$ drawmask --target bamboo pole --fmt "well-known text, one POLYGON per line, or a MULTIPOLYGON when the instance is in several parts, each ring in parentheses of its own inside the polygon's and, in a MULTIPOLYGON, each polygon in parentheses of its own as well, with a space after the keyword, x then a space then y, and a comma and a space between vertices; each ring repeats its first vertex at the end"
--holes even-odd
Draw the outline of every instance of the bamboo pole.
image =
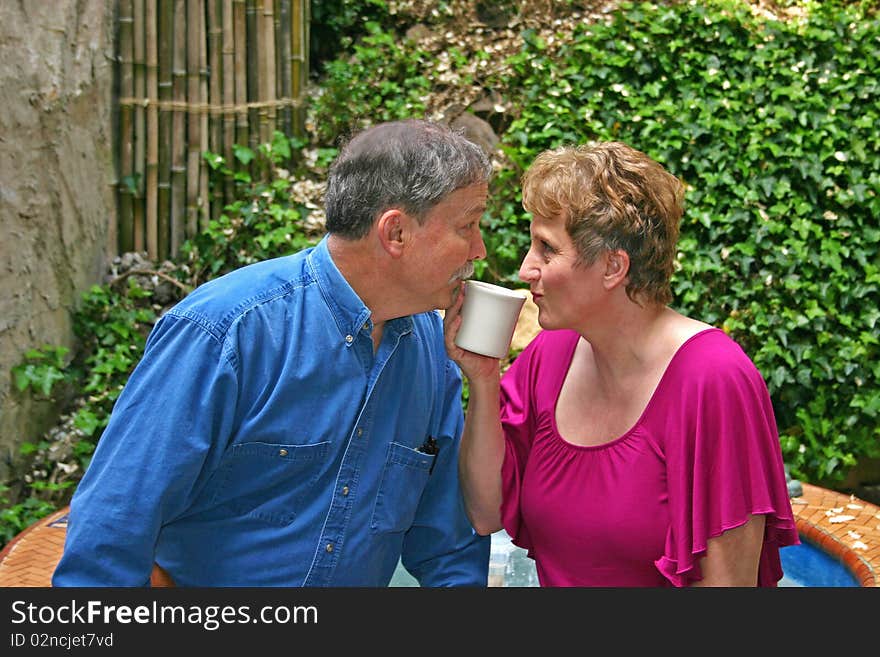
MULTIPOLYGON (((248 124, 249 118, 248 113, 244 108, 247 102, 247 71, 248 49, 246 18, 246 0, 233 0, 233 8, 234 39, 235 61, 235 104, 239 109, 236 115, 236 134, 235 143, 243 145, 248 143, 248 124)), ((229 164, 231 168, 235 163, 230 159, 229 164)))
MULTIPOLYGON (((119 165, 120 179, 117 186, 119 202, 119 210, 117 220, 117 238, 115 247, 119 253, 130 251, 134 248, 134 239, 133 208, 134 202, 133 177, 134 170, 133 115, 134 109, 129 103, 119 107, 119 165)), ((119 43, 120 95, 124 98, 132 98, 134 94, 134 69, 133 39, 134 21, 132 0, 121 0, 119 7, 119 43)))
MULTIPOLYGON (((198 196, 199 214, 199 232, 207 229, 210 216, 210 198, 208 174, 208 165, 203 155, 206 151, 210 150, 210 114, 209 110, 211 106, 209 83, 208 44, 209 36, 205 6, 201 5, 198 15, 200 36, 199 41, 199 85, 200 105, 203 109, 199 112, 200 131, 199 154, 198 162, 199 172, 199 192, 198 196)), ((212 1, 208 0, 207 6, 212 6, 212 1)))
MULTIPOLYGON (((222 47, 223 29, 222 22, 223 0, 208 0, 207 20, 209 75, 209 96, 211 108, 223 107, 222 86, 223 81, 222 62, 222 47)), ((223 150, 223 119, 225 115, 225 110, 220 112, 213 111, 209 114, 210 132, 209 150, 213 153, 221 154, 223 150)), ((210 192, 209 215, 213 218, 217 218, 222 208, 222 189, 210 192)))
POLYGON ((300 0, 303 6, 303 19, 302 23, 303 35, 301 46, 301 50, 302 64, 300 72, 300 87, 299 92, 296 98, 298 103, 297 110, 299 117, 299 129, 298 134, 302 137, 305 133, 306 105, 306 91, 309 83, 310 65, 310 48, 311 38, 310 34, 311 20, 311 0, 300 0))
POLYGON ((171 220, 170 216, 171 198, 171 173, 172 163, 171 144, 173 115, 180 110, 171 110, 172 91, 173 47, 174 19, 172 3, 168 0, 160 0, 158 6, 159 13, 158 34, 158 97, 159 101, 158 124, 159 135, 158 141, 157 204, 157 258, 162 259, 169 258, 170 251, 171 220))
MULTIPOLYGON (((291 0, 277 0, 276 27, 276 40, 278 48, 277 59, 277 88, 276 92, 279 98, 288 99, 292 97, 291 80, 291 30, 292 26, 291 9, 291 0)), ((292 133, 292 114, 290 106, 285 105, 280 109, 279 128, 286 136, 292 133)))
MULTIPOLYGON (((247 101, 258 101, 260 97, 260 81, 259 74, 260 68, 259 61, 262 44, 259 42, 256 17, 257 13, 256 0, 246 0, 247 54, 247 101)), ((259 143, 259 113, 257 108, 249 108, 248 113, 249 127, 247 145, 255 151, 259 143)))
MULTIPOLYGON (((143 103, 137 103, 134 108, 134 160, 133 165, 135 180, 135 196, 133 206, 133 249, 140 253, 145 251, 145 197, 146 127, 146 110, 143 103)), ((145 62, 146 56, 145 33, 145 0, 133 0, 133 15, 134 19, 133 46, 134 98, 145 98, 147 92, 145 62)))
POLYGON ((309 0, 120 0, 119 49, 120 94, 127 100, 120 106, 120 179, 117 190, 120 201, 119 248, 143 250, 153 259, 177 254, 186 236, 194 236, 210 217, 220 212, 228 198, 210 192, 208 166, 202 157, 204 151, 222 152, 231 168, 240 166, 232 156, 235 143, 257 148, 261 142, 270 142, 275 129, 301 136, 304 123, 303 100, 308 74, 309 0))
POLYGON ((201 141, 200 131, 201 125, 197 109, 201 104, 199 70, 199 42, 201 37, 199 26, 200 0, 187 0, 187 99, 189 106, 187 118, 188 122, 187 192, 187 237, 194 237, 198 231, 199 159, 199 149, 201 141))
MULTIPOLYGON (((223 101, 226 108, 223 119, 224 130, 222 155, 230 168, 233 164, 233 152, 232 147, 235 142, 235 114, 231 109, 235 104, 235 50, 233 20, 233 0, 223 0, 223 86, 223 101)), ((223 201, 224 206, 232 200, 233 191, 231 183, 228 178, 224 178, 223 201)))
POLYGON ((263 54, 261 81, 260 87, 261 93, 261 99, 264 104, 262 112, 263 122, 263 128, 261 132, 262 143, 271 143, 276 124, 276 73, 274 0, 263 0, 263 10, 261 22, 262 28, 262 43, 259 51, 263 54))
POLYGON ((158 167, 158 144, 159 140, 158 121, 158 107, 156 102, 158 97, 157 8, 157 0, 146 0, 145 9, 146 73, 147 99, 147 135, 146 190, 146 248, 148 257, 155 260, 158 256, 158 214, 157 199, 158 167))
POLYGON ((264 72, 265 66, 265 52, 262 33, 263 29, 262 24, 263 0, 252 0, 253 14, 249 23, 249 35, 248 42, 254 53, 254 57, 249 59, 249 86, 248 100, 251 105, 251 111, 253 122, 251 128, 252 133, 258 133, 255 140, 252 134, 251 147, 263 142, 262 134, 265 129, 265 118, 264 109, 261 105, 261 101, 265 82, 264 72), (252 66, 254 74, 251 80, 251 70, 252 66))
POLYGON ((174 29, 172 67, 172 91, 177 110, 173 113, 172 134, 171 203, 171 250, 176 256, 186 237, 186 157, 187 139, 186 130, 187 116, 184 110, 187 98, 186 61, 186 0, 174 0, 174 29))
POLYGON ((309 69, 308 51, 309 45, 310 6, 309 0, 295 0, 295 5, 291 14, 292 21, 291 38, 291 95, 295 104, 293 110, 293 125, 292 130, 294 135, 303 136, 305 123, 304 94, 308 79, 309 69))

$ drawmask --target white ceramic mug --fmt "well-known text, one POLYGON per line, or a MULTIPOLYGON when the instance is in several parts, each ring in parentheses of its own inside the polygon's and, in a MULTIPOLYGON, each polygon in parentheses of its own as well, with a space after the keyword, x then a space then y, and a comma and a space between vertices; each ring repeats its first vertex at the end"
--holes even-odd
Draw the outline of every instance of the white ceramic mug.
POLYGON ((523 295, 509 289, 480 281, 466 280, 465 297, 461 311, 462 321, 455 340, 456 345, 468 351, 496 358, 507 357, 520 312, 526 299, 523 295))

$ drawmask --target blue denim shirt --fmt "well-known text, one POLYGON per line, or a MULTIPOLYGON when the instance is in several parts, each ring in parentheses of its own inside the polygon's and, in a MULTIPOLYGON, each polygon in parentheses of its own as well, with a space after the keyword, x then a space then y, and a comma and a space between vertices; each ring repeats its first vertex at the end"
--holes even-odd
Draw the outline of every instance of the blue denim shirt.
POLYGON ((197 288, 156 323, 142 358, 120 396, 89 467, 72 500, 64 554, 52 578, 55 586, 147 585, 154 560, 181 586, 387 586, 400 559, 422 586, 486 586, 490 538, 476 535, 464 513, 457 474, 458 443, 463 423, 460 370, 445 355, 441 317, 436 311, 387 321, 380 346, 374 356, 369 311, 333 264, 325 239, 312 249, 242 268, 197 288), (440 449, 436 456, 418 450, 432 436, 440 449))

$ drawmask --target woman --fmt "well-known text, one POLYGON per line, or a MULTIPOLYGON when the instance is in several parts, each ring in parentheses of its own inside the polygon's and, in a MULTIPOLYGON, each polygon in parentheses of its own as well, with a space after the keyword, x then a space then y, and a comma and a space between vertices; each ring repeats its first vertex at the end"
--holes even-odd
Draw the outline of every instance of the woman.
POLYGON ((668 306, 683 200, 683 184, 648 156, 620 142, 564 148, 541 153, 523 177, 523 206, 532 214, 531 245, 518 274, 530 286, 542 330, 499 380, 499 361, 464 351, 453 344, 460 322, 461 295, 445 315, 447 351, 469 379, 469 406, 460 455, 460 473, 468 515, 479 534, 489 534, 503 527, 535 560, 541 586, 775 586, 782 575, 778 548, 799 543, 787 490, 774 415, 765 382, 751 360, 723 331, 680 314, 668 306))

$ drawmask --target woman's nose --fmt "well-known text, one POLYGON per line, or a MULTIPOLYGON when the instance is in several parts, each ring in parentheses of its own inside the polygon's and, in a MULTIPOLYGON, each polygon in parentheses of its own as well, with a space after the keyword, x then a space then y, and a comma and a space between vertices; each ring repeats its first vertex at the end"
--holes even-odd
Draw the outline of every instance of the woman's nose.
POLYGON ((519 278, 525 282, 531 283, 538 279, 539 273, 538 268, 533 265, 532 251, 530 248, 521 264, 518 273, 519 278))

